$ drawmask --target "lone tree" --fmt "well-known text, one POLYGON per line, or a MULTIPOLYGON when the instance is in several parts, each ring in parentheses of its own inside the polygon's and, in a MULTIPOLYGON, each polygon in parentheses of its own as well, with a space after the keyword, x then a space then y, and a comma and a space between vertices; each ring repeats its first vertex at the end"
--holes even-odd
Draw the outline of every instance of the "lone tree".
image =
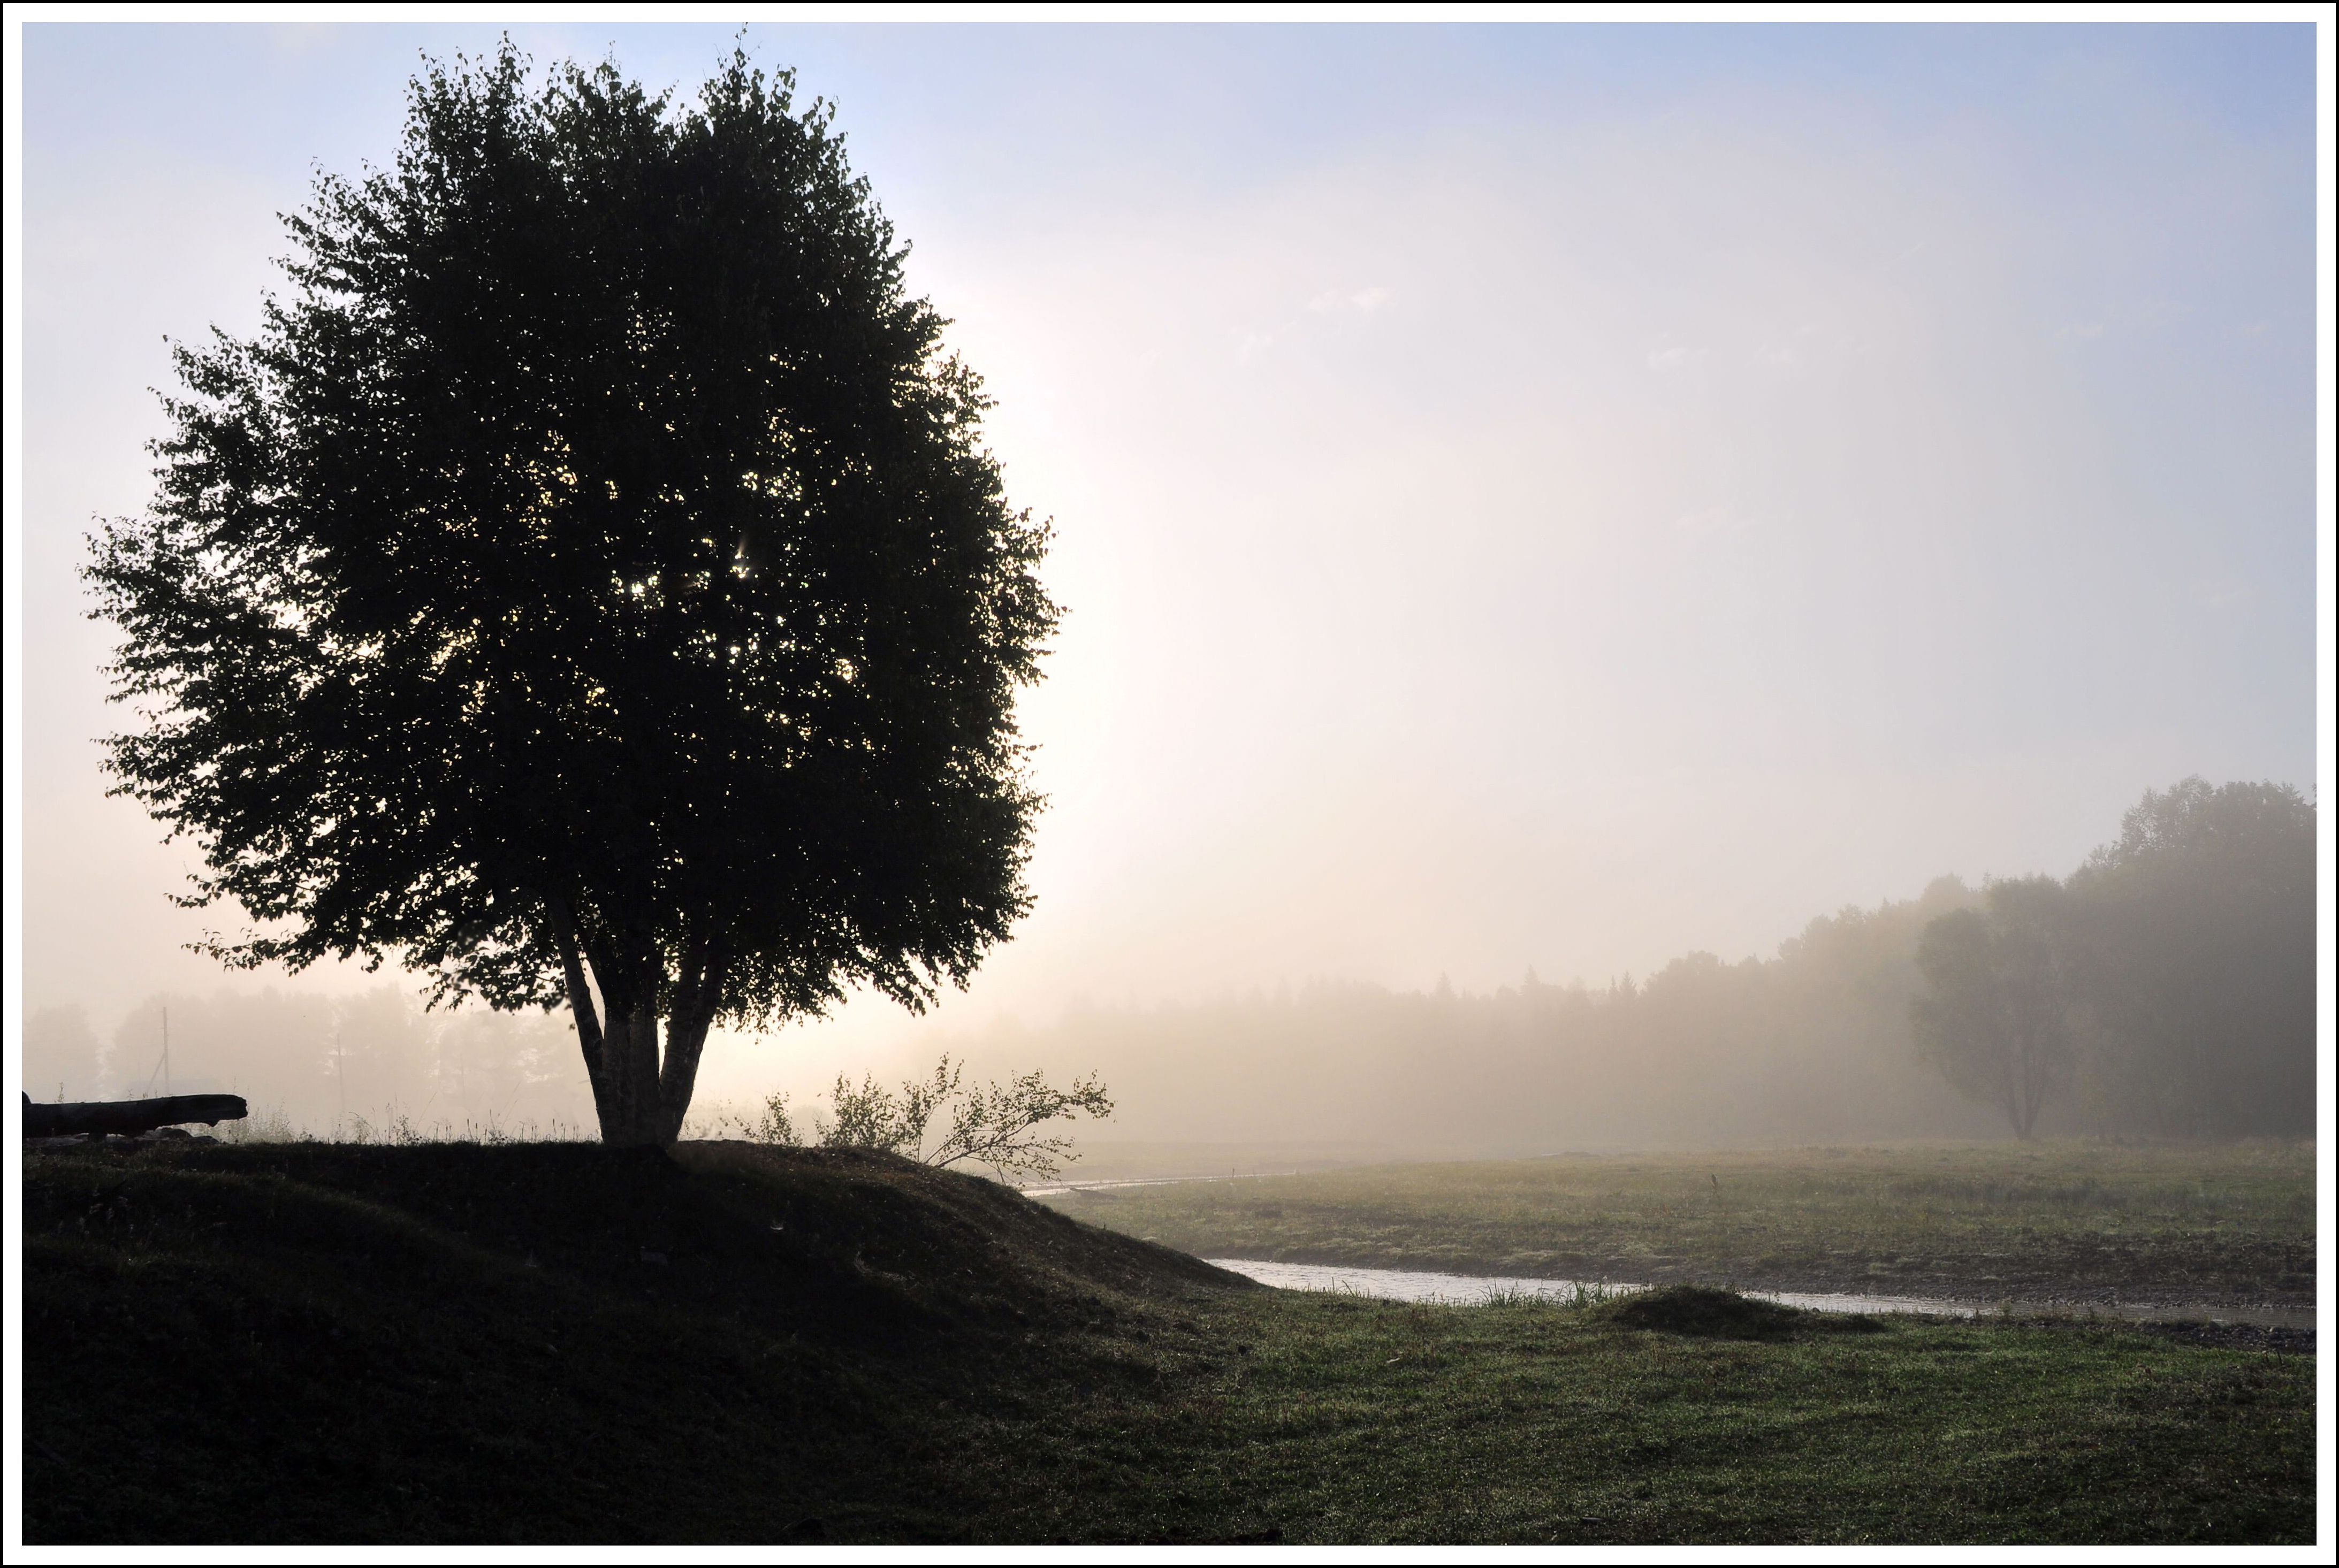
POLYGON ((415 83, 396 166, 353 180, 323 173, 290 229, 289 299, 271 299, 257 337, 179 347, 152 516, 103 527, 84 572, 123 639, 109 674, 146 725, 107 742, 113 785, 200 845, 206 865, 183 905, 241 904, 253 927, 201 948, 235 966, 392 956, 429 976, 431 1000, 572 1009, 606 1142, 655 1146, 677 1138, 710 1023, 817 1013, 858 982, 922 1010, 944 979, 960 985, 1031 901, 1021 878, 1039 798, 1027 787, 1012 706, 1059 614, 1034 577, 1049 531, 1004 502, 996 462, 979 444, 980 381, 939 345, 943 319, 903 289, 902 249, 820 104, 796 112, 788 72, 768 79, 736 51, 687 109, 646 94, 610 65, 559 68, 540 89, 508 41, 491 61, 431 64, 415 83))
POLYGON ((2070 1074, 2075 1052, 2068 933, 2069 920, 2066 890, 2050 876, 1990 881, 1982 910, 1956 910, 1930 921, 1920 933, 1914 959, 1928 989, 1911 1000, 1911 1026, 1919 1054, 1970 1100, 2002 1107, 2018 1138, 2029 1139, 2047 1092, 2070 1074))

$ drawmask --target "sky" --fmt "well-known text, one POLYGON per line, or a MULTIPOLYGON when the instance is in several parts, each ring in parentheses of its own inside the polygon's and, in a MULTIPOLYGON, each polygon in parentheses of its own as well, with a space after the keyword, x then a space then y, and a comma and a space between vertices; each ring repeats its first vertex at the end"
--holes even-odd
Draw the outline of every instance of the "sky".
MULTIPOLYGON (((2142 793, 2191 774, 2316 784, 2315 41, 2307 25, 753 25, 744 46, 835 106, 851 157, 913 250, 908 271, 998 402, 988 430, 1013 501, 1056 525, 1045 582, 1069 613, 1022 718, 1048 805, 1030 873, 1036 907, 964 994, 920 1024, 873 998, 770 1040, 711 1044, 702 1093, 808 1082, 1007 1017, 1043 1021, 1076 1002, 1148 1004, 1326 979, 1466 990, 1649 971, 1686 951, 1767 955, 1818 912, 1915 894, 1937 874, 2068 873, 2142 793)), ((181 946, 235 917, 171 905, 194 853, 104 788, 95 738, 135 718, 104 703, 110 628, 89 621, 76 569, 95 521, 144 508, 170 337, 250 332, 313 173, 390 160, 419 56, 492 50, 490 26, 33 24, 23 29, 21 493, 11 611, 22 632, 22 1006, 84 1005, 102 1033, 152 992, 258 986, 181 946)), ((731 44, 731 25, 515 26, 537 63, 607 55, 647 85, 690 94, 731 44)), ((290 984, 350 989, 380 978, 313 970, 290 984)))

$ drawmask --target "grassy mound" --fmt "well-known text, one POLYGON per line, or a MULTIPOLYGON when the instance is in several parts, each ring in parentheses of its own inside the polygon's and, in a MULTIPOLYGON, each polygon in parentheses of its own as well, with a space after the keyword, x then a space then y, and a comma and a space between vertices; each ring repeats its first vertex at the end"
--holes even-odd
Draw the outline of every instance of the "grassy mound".
POLYGON ((1807 1311, 1726 1289, 1695 1286, 1673 1286, 1631 1294, 1606 1309, 1611 1321, 1622 1326, 1703 1338, 1760 1340, 1781 1340, 1815 1333, 1878 1332, 1882 1326, 1866 1317, 1807 1311))
POLYGON ((26 1527, 28 1540, 769 1539, 879 1533, 945 1537, 981 1501, 937 1450, 938 1414, 1044 1396, 1051 1377, 1094 1384, 1132 1375, 1121 1341, 1175 1331, 1184 1302, 1251 1286, 1187 1256, 1075 1224, 991 1183, 877 1155, 687 1145, 675 1158, 581 1145, 350 1147, 315 1145, 67 1150, 25 1159, 26 1527))

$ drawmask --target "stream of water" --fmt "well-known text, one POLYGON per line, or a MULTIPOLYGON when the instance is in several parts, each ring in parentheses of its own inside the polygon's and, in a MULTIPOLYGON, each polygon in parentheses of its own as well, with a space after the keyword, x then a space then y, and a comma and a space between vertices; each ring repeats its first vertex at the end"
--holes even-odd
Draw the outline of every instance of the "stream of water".
MULTIPOLYGON (((1525 1296, 1572 1299, 1581 1291, 1614 1294, 1644 1288, 1641 1285, 1525 1277, 1479 1277, 1426 1271, 1268 1262, 1216 1257, 1206 1261, 1273 1287, 1343 1293, 1393 1300, 1466 1305, 1525 1296)), ((2314 1328, 2314 1308, 2265 1306, 2073 1304, 2012 1302, 2003 1307, 2017 1315, 2053 1312, 2110 1317, 2139 1321, 2203 1321, 2273 1327, 2314 1328)), ((1969 1317, 2001 1311, 2001 1304, 1930 1297, 1837 1293, 1802 1293, 1757 1290, 1744 1292, 1792 1307, 1820 1311, 1871 1314, 1900 1313, 1969 1317)))

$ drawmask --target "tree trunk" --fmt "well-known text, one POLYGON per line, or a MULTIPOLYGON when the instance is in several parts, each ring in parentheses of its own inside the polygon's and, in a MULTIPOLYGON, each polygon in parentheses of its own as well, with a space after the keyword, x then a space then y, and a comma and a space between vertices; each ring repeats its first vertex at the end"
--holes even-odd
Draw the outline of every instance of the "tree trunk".
POLYGON ((613 1109, 608 1066, 609 1046, 603 1031, 586 973, 579 939, 569 907, 565 900, 556 896, 546 899, 548 915, 562 958, 565 982, 595 1104, 597 1121, 607 1141, 612 1123, 613 1109))
POLYGON ((693 1018, 679 1012, 667 1022, 666 1048, 660 1080, 659 1139, 663 1144, 676 1142, 692 1097, 698 1063, 710 1021, 704 1013, 693 1018))
POLYGON ((725 974, 725 952, 717 945, 696 941, 686 952, 672 1012, 667 1021, 666 1049, 658 1082, 662 1141, 676 1141, 691 1100, 706 1037, 719 1004, 725 974))
POLYGON ((609 1087, 600 1108, 603 1142, 615 1147, 636 1147, 670 1143, 674 1139, 663 1133, 658 1082, 658 1018, 647 1005, 623 1009, 612 1006, 606 1022, 604 1040, 604 1070, 609 1087))
POLYGON ((566 902, 553 898, 547 902, 605 1144, 613 1147, 668 1147, 677 1140, 692 1096, 705 1039, 718 1006, 725 971, 722 954, 703 942, 692 943, 676 984, 665 986, 664 962, 654 944, 643 944, 627 963, 605 944, 582 940, 566 902), (660 1049, 660 1017, 655 1000, 663 991, 670 991, 664 1052, 660 1049), (597 1014, 587 968, 600 992, 602 1006, 597 1014))

